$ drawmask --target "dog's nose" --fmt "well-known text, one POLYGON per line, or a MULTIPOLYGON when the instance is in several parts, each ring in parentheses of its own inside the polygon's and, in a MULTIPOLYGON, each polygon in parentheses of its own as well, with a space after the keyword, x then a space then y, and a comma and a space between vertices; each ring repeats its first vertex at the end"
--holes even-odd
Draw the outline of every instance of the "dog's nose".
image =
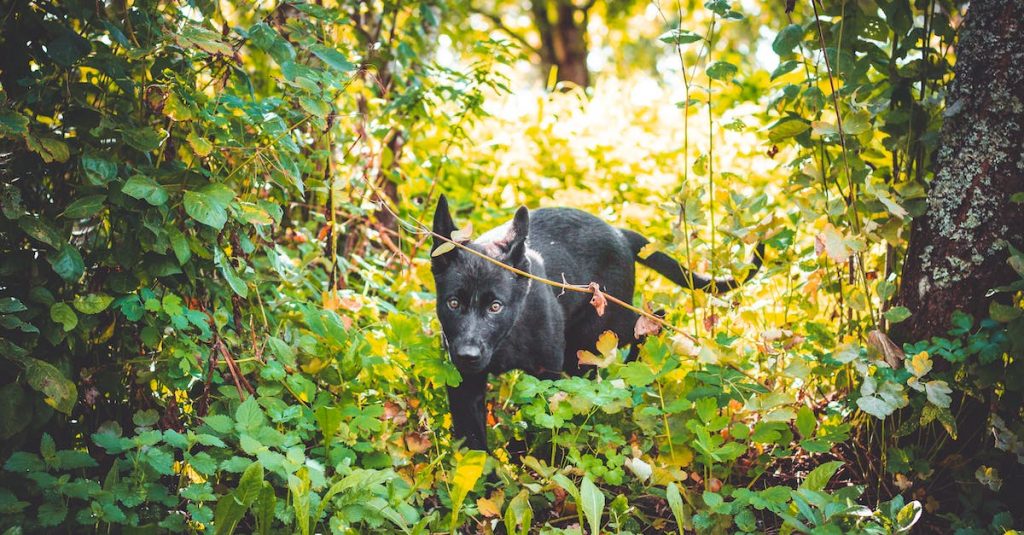
POLYGON ((461 347, 456 354, 456 358, 460 363, 469 364, 476 364, 481 358, 482 354, 480 348, 475 346, 461 347))

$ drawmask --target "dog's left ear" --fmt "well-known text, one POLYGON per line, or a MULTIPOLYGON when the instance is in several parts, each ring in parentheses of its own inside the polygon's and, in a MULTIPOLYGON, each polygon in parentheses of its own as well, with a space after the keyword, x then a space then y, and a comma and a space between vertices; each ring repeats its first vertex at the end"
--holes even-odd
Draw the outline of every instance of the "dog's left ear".
MULTIPOLYGON (((433 222, 433 232, 447 238, 451 237, 452 232, 457 230, 451 215, 446 197, 442 194, 439 199, 435 212, 433 222)), ((447 243, 434 235, 433 242, 433 248, 435 249, 442 244, 447 243)))
POLYGON ((525 206, 521 206, 517 211, 506 235, 501 241, 500 244, 505 253, 505 256, 508 263, 514 266, 518 265, 525 256, 526 244, 529 228, 529 211, 525 206))

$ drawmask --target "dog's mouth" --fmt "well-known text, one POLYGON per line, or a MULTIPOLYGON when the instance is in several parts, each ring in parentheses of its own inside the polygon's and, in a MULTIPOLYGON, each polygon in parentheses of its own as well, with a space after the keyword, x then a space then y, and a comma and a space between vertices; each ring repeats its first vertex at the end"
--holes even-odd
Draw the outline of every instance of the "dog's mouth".
POLYGON ((473 360, 461 359, 457 357, 453 357, 453 362, 458 370, 463 373, 477 373, 481 372, 486 368, 487 364, 483 359, 477 359, 473 360))

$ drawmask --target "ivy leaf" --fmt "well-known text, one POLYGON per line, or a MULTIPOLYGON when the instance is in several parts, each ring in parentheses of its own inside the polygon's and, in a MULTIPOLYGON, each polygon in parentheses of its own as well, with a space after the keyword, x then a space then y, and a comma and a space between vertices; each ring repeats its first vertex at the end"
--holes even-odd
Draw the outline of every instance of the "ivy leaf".
POLYGON ((772 48, 775 53, 780 56, 785 56, 791 54, 795 48, 799 45, 804 36, 804 30, 802 26, 795 24, 790 24, 781 30, 777 35, 772 44, 772 48))
POLYGON ((56 253, 51 253, 47 255, 47 259, 54 271, 63 279, 68 282, 74 282, 80 279, 84 273, 84 262, 77 249, 69 245, 65 245, 56 253))
POLYGON ((144 200, 152 206, 160 206, 167 202, 169 196, 165 189, 152 178, 140 175, 135 175, 128 179, 122 188, 122 193, 136 199, 144 200))

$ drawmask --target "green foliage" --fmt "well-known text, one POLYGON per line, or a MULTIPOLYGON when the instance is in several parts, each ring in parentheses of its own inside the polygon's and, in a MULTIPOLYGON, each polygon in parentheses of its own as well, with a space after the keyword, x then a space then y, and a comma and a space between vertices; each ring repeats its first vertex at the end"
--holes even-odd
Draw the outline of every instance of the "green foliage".
MULTIPOLYGON (((891 306, 910 217, 923 212, 927 165, 942 124, 942 84, 950 78, 953 4, 940 9, 897 2, 837 4, 778 25, 725 0, 713 0, 676 21, 657 7, 658 23, 618 6, 656 33, 636 41, 659 59, 684 62, 637 83, 606 80, 589 93, 505 97, 517 56, 508 42, 476 39, 459 3, 287 3, 273 7, 235 3, 14 3, 3 19, 0 118, 0 365, 5 373, 0 392, 0 529, 243 533, 428 533, 504 524, 506 532, 733 532, 894 533, 908 531, 927 509, 963 526, 1000 532, 1014 523, 998 499, 1007 459, 1024 458, 1019 420, 1024 322, 1017 283, 985 320, 956 315, 950 335, 896 348, 877 329, 909 319, 910 310, 891 306), (590 357, 602 367, 590 377, 542 380, 516 372, 495 380, 490 398, 493 453, 453 451, 444 389, 462 380, 440 348, 425 241, 420 228, 439 191, 447 191, 458 214, 484 229, 505 219, 515 203, 581 206, 617 225, 645 230, 654 245, 702 273, 740 274, 752 243, 770 245, 763 273, 727 299, 673 288, 641 271, 637 300, 665 310, 675 330, 650 339, 635 362, 623 363, 614 347, 590 357), (966 397, 986 398, 995 409, 984 426, 996 445, 963 462, 963 519, 927 492, 944 462, 925 446, 899 442, 917 427, 951 439, 961 430, 956 411, 966 397), (887 437, 871 472, 849 454, 850 446, 875 430, 887 437), (779 65, 756 64, 739 50, 773 50, 779 65)), ((612 25, 608 39, 633 40, 612 25)))

